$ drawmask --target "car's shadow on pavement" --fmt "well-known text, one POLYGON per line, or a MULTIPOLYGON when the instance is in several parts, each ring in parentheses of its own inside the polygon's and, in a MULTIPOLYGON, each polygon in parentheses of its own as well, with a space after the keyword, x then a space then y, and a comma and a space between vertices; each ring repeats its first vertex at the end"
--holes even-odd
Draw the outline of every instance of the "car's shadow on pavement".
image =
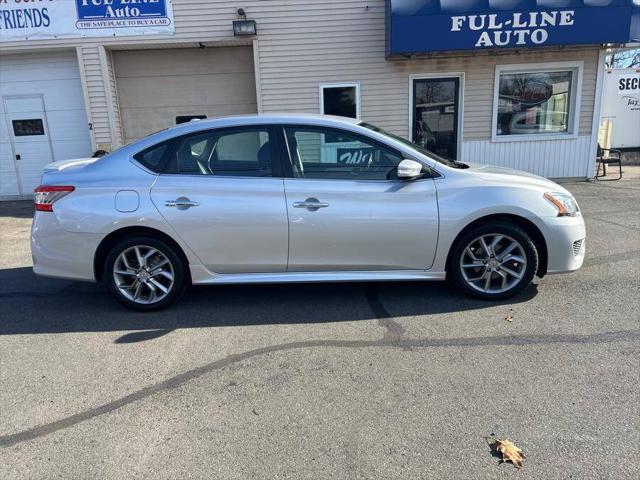
POLYGON ((310 324, 379 319, 387 317, 415 316, 474 310, 529 301, 537 294, 536 286, 532 285, 520 295, 505 302, 490 302, 469 298, 451 289, 443 282, 390 282, 206 286, 192 287, 181 300, 166 310, 150 313, 141 313, 130 310, 116 302, 102 285, 42 278, 35 276, 30 268, 0 269, 0 335, 81 332, 136 331, 118 339, 119 343, 142 341, 157 337, 176 329, 192 328, 280 324, 310 324), (386 306, 385 299, 394 299, 386 306))

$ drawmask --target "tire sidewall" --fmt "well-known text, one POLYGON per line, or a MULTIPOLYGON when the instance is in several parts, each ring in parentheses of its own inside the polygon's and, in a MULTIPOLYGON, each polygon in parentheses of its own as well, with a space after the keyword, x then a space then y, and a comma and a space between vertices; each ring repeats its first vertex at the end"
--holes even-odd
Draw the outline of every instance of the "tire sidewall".
POLYGON ((512 297, 530 285, 538 268, 539 256, 533 240, 522 228, 507 222, 496 222, 476 227, 463 234, 454 247, 447 270, 449 278, 455 286, 469 295, 479 298, 490 300, 498 300, 512 297), (523 249, 527 260, 527 265, 523 276, 517 284, 506 292, 494 293, 481 292, 470 287, 464 279, 460 266, 460 259, 465 249, 472 241, 481 236, 490 234, 499 234, 508 236, 519 242, 523 249))
POLYGON ((153 311, 165 308, 178 299, 184 292, 186 288, 186 284, 185 265, 173 248, 163 241, 149 236, 136 236, 117 243, 110 251, 105 261, 103 280, 110 291, 120 303, 130 308, 141 311, 153 311), (125 250, 136 245, 143 246, 150 246, 160 251, 168 258, 172 265, 174 276, 174 282, 171 290, 161 301, 150 304, 140 304, 132 301, 121 294, 115 282, 113 274, 113 267, 117 257, 125 250))

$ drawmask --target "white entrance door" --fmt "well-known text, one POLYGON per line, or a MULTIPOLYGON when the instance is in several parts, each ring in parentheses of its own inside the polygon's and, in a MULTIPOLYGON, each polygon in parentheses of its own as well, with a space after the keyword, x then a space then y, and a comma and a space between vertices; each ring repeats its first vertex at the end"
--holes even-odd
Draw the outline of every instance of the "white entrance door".
POLYGON ((14 183, 10 177, 5 189, 5 181, 2 182, 2 195, 30 195, 39 184, 43 165, 54 161, 42 95, 3 96, 4 113, 10 144, 10 153, 12 157, 14 174, 16 178, 14 183))

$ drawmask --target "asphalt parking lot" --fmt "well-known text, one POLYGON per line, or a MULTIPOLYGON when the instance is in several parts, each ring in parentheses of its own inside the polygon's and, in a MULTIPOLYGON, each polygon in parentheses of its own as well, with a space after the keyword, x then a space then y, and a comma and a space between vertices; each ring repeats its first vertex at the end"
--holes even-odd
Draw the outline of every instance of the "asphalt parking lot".
POLYGON ((440 283, 372 283, 194 288, 172 309, 152 314, 133 313, 116 303, 100 285, 37 278, 32 274, 28 238, 32 212, 30 202, 0 203, 0 478, 111 478, 313 478, 466 478, 615 479, 640 477, 640 168, 626 167, 623 181, 569 183, 586 217, 588 233, 585 266, 575 274, 545 277, 513 301, 497 304, 464 298, 440 283), (489 444, 494 437, 510 438, 528 454, 521 472, 492 455, 489 444))

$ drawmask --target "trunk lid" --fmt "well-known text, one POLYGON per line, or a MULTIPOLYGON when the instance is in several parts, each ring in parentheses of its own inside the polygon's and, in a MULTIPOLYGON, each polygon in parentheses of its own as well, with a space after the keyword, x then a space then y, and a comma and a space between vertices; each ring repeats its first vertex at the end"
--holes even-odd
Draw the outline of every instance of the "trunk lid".
POLYGON ((71 168, 79 168, 91 164, 100 159, 100 157, 95 158, 83 158, 63 160, 54 162, 47 164, 44 168, 44 172, 62 171, 71 168))

